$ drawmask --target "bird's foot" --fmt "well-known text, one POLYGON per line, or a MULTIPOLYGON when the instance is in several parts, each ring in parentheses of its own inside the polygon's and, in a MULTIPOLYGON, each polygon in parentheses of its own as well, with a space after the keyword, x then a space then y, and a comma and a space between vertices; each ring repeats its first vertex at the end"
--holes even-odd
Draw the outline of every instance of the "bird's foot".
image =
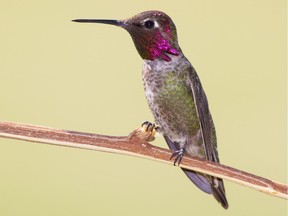
POLYGON ((146 133, 148 135, 147 138, 148 136, 148 141, 152 141, 155 140, 155 136, 159 129, 159 126, 155 124, 148 121, 144 121, 141 126, 141 128, 142 132, 146 133))
POLYGON ((183 158, 185 153, 185 149, 183 148, 179 149, 181 150, 177 150, 173 152, 170 158, 170 160, 174 158, 175 156, 174 165, 175 166, 178 161, 178 167, 180 163, 181 163, 182 159, 183 158))
POLYGON ((154 131, 157 132, 159 128, 159 126, 154 123, 152 123, 148 121, 144 121, 141 125, 141 126, 146 132, 150 132, 154 131))

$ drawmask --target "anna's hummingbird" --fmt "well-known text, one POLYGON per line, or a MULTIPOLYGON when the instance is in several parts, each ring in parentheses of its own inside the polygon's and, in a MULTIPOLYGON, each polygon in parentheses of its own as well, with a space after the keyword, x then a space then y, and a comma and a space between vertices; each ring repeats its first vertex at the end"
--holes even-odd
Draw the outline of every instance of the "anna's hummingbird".
MULTIPOLYGON (((138 52, 144 61, 142 72, 142 77, 144 84, 145 94, 150 108, 170 149, 174 151, 172 157, 176 156, 175 163, 179 163, 184 154, 191 157, 197 157, 213 161, 219 163, 215 130, 212 118, 210 113, 206 96, 198 76, 194 68, 184 55, 178 44, 176 28, 170 17, 161 11, 145 11, 131 18, 122 20, 84 19, 77 19, 72 21, 86 23, 100 23, 113 25, 121 27, 128 31, 132 38, 138 52)), ((223 180, 218 178, 192 171, 183 169, 188 178, 199 188, 203 191, 214 196, 219 203, 227 210, 228 204, 225 194, 223 180)))

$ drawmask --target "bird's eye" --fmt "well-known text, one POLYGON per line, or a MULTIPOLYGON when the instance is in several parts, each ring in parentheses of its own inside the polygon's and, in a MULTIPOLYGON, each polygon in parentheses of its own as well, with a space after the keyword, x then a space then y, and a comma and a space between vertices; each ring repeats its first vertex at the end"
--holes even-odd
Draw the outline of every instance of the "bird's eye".
POLYGON ((150 29, 154 28, 155 24, 155 22, 151 20, 147 20, 147 22, 146 20, 144 24, 145 28, 150 29))

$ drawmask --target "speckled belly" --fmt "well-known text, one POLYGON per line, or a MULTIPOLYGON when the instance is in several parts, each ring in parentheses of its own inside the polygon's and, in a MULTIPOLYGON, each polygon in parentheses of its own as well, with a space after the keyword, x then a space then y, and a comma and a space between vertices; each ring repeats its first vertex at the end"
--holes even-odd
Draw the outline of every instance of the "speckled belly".
POLYGON ((199 124, 198 117, 196 111, 195 105, 193 99, 192 91, 186 86, 183 77, 174 76, 176 74, 167 72, 166 73, 148 80, 144 80, 145 90, 148 103, 158 125, 160 125, 162 132, 166 135, 174 142, 178 142, 181 148, 186 142, 193 143, 193 146, 197 149, 191 149, 191 154, 198 154, 199 148, 202 143, 199 124))

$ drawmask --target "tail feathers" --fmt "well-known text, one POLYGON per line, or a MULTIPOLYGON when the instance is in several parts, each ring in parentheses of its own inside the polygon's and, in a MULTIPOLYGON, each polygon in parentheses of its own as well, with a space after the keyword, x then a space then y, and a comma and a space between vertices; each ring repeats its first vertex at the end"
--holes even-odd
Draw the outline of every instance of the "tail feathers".
POLYGON ((222 207, 226 209, 229 207, 228 202, 226 198, 224 184, 223 185, 223 180, 218 178, 211 177, 215 183, 216 180, 218 182, 215 184, 213 184, 217 186, 212 186, 213 194, 214 198, 220 203, 221 203, 222 207))
POLYGON ((204 176, 204 175, 199 173, 184 169, 182 169, 187 176, 198 188, 204 192, 209 194, 213 194, 214 198, 221 204, 223 208, 227 209, 228 207, 228 202, 225 195, 225 191, 223 181, 224 180, 216 178, 209 176, 204 176), (212 179, 212 183, 209 179, 209 177, 212 179))
POLYGON ((193 171, 188 170, 184 169, 182 169, 189 179, 200 189, 204 192, 210 194, 212 194, 213 191, 211 187, 211 184, 206 177, 193 171))
MULTIPOLYGON (((199 173, 185 169, 182 169, 187 176, 198 188, 204 192, 209 194, 213 194, 214 198, 220 203, 221 203, 222 207, 226 209, 228 208, 228 202, 225 195, 225 189, 224 187, 223 180, 221 179, 199 173)), ((164 137, 170 149, 174 151, 178 149, 177 148, 176 144, 171 141, 168 137, 164 135, 164 137)))

